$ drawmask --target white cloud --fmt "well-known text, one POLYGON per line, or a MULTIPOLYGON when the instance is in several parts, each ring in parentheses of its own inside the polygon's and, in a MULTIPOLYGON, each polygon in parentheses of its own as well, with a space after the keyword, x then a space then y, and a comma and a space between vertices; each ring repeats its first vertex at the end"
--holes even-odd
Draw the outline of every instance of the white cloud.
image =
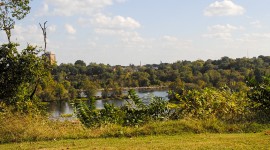
MULTIPOLYGON (((43 37, 41 29, 36 25, 26 25, 16 24, 14 28, 11 32, 12 32, 11 41, 18 43, 20 43, 20 49, 25 47, 28 43, 32 45, 42 46, 43 44, 43 37)), ((1 31, 0 38, 1 39, 2 39, 0 43, 2 42, 4 43, 8 42, 7 41, 6 35, 2 32, 1 31)))
POLYGON ((48 4, 46 2, 45 4, 44 2, 42 11, 47 12, 48 12, 49 8, 48 4))
POLYGON ((126 43, 137 42, 142 42, 145 40, 139 35, 140 34, 134 31, 127 31, 119 29, 120 30, 112 29, 107 29, 101 28, 97 28, 96 30, 95 28, 95 33, 99 34, 100 35, 111 36, 115 36, 116 38, 120 38, 121 40, 122 41, 126 43))
POLYGON ((240 15, 244 14, 245 10, 243 7, 234 3, 230 0, 224 0, 222 1, 217 1, 211 4, 205 9, 204 14, 206 16, 233 16, 240 15))
POLYGON ((122 28, 135 29, 140 27, 141 26, 139 22, 134 19, 130 17, 125 17, 119 16, 109 17, 102 14, 99 14, 93 19, 91 21, 92 24, 99 27, 110 28, 122 28))
POLYGON ((144 39, 137 33, 139 32, 133 31, 136 29, 141 27, 140 23, 134 19, 130 17, 116 16, 113 17, 107 16, 103 14, 98 14, 91 18, 88 19, 84 18, 80 18, 78 19, 78 23, 83 26, 89 27, 90 26, 93 28, 95 33, 100 36, 110 36, 114 37, 114 40, 119 40, 125 44, 133 44, 139 42, 143 42, 144 39))
POLYGON ((235 26, 228 24, 224 25, 215 25, 208 27, 209 34, 208 32, 208 34, 204 34, 203 37, 210 38, 215 38, 219 39, 228 40, 232 39, 232 33, 235 31, 239 30, 243 30, 244 28, 240 26, 240 27, 235 26))
POLYGON ((83 15, 91 15, 96 14, 103 10, 106 7, 112 5, 116 2, 117 3, 122 3, 126 1, 127 0, 80 0, 82 1, 76 0, 45 0, 46 2, 50 7, 52 11, 50 13, 53 15, 62 16, 66 16, 83 15))
POLYGON ((52 25, 48 27, 48 31, 51 32, 55 32, 57 27, 55 26, 57 25, 52 25))
POLYGON ((258 20, 254 21, 249 23, 256 28, 262 28, 262 23, 258 20))
POLYGON ((209 31, 214 32, 231 32, 237 30, 241 30, 245 29, 242 27, 238 27, 228 24, 224 25, 216 25, 209 27, 208 28, 209 31))
POLYGON ((68 33, 71 34, 75 34, 76 33, 76 29, 71 25, 69 24, 65 24, 65 28, 68 33))
POLYGON ((123 3, 127 1, 128 0, 114 0, 119 3, 123 3))
POLYGON ((110 29, 98 28, 99 29, 95 29, 95 33, 102 36, 112 36, 115 38, 113 39, 118 39, 119 41, 114 43, 118 46, 116 47, 118 47, 124 48, 122 47, 129 48, 139 48, 135 51, 139 51, 147 49, 154 49, 173 50, 180 49, 189 48, 192 46, 192 42, 188 40, 184 40, 173 36, 170 36, 166 35, 161 37, 155 38, 146 38, 141 36, 138 32, 134 31, 127 31, 119 29, 119 30, 114 29, 110 29))
MULTIPOLYGON (((43 47, 44 45, 43 36, 42 31, 39 25, 33 24, 26 25, 20 24, 16 24, 14 29, 12 31, 11 41, 18 43, 20 43, 19 49, 25 48, 27 44, 34 45, 34 46, 43 47)), ((49 35, 47 37, 47 44, 48 42, 47 48, 51 49, 55 49, 55 48, 60 42, 56 42, 53 40, 49 40, 54 37, 50 35, 49 35)), ((47 34, 53 34, 56 30, 56 26, 54 25, 48 25, 47 32, 47 34)), ((2 32, 0 34, 0 38, 1 42, 6 43, 7 41, 6 35, 2 32)))
POLYGON ((204 34, 203 37, 208 38, 213 38, 217 39, 230 40, 232 38, 232 34, 230 33, 212 33, 208 34, 204 34))
POLYGON ((16 39, 16 41, 30 42, 31 37, 40 37, 38 38, 42 39, 42 35, 41 28, 39 31, 39 27, 36 25, 20 26, 22 25, 15 25, 15 27, 13 31, 13 35, 12 37, 16 39), (29 35, 27 36, 24 35, 29 35))
POLYGON ((171 36, 166 35, 162 37, 164 38, 163 39, 167 41, 176 42, 178 41, 178 38, 171 36))
POLYGON ((42 15, 47 15, 49 11, 49 5, 47 3, 43 3, 41 7, 40 5, 41 8, 36 12, 34 16, 37 17, 44 16, 42 15))
POLYGON ((166 35, 162 37, 161 40, 162 41, 156 41, 156 43, 161 43, 162 47, 165 49, 175 49, 190 48, 192 44, 192 41, 187 40, 183 40, 179 38, 172 36, 171 36, 166 35))
POLYGON ((252 33, 250 34, 246 34, 244 35, 246 39, 258 39, 256 40, 261 39, 267 40, 265 39, 269 40, 270 38, 270 33, 252 33))

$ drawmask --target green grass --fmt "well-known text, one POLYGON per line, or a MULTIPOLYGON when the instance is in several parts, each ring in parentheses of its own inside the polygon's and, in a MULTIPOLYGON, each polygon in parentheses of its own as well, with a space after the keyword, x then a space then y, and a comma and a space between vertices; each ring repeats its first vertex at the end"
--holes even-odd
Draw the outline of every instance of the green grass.
POLYGON ((50 149, 54 150, 79 149, 124 149, 171 149, 190 149, 188 150, 197 149, 246 149, 244 150, 253 149, 270 149, 270 135, 263 133, 250 133, 228 134, 209 134, 211 133, 203 134, 185 134, 170 136, 163 135, 161 136, 132 137, 133 138, 95 138, 91 139, 71 140, 50 141, 44 142, 31 142, 6 144, 0 145, 0 150, 10 149, 14 149, 18 150, 23 149, 50 149))

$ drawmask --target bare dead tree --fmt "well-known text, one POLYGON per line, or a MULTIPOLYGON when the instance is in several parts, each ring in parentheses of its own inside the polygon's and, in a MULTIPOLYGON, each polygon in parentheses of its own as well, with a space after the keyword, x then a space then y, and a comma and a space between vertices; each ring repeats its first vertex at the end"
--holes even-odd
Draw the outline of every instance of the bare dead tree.
MULTIPOLYGON (((47 36, 46 29, 47 29, 46 25, 47 21, 45 22, 44 22, 43 27, 40 22, 39 24, 42 30, 43 34, 45 47, 44 48, 44 52, 46 52, 47 44, 47 36)), ((40 77, 38 77, 38 80, 37 80, 33 91, 31 95, 30 96, 31 101, 32 100, 35 93, 36 93, 38 85, 39 85, 40 81, 40 77)))
POLYGON ((45 22, 44 22, 43 26, 39 23, 40 26, 43 32, 44 41, 45 47, 44 46, 44 51, 46 51, 47 45, 47 36, 46 29, 47 29, 46 25, 47 21, 45 22))

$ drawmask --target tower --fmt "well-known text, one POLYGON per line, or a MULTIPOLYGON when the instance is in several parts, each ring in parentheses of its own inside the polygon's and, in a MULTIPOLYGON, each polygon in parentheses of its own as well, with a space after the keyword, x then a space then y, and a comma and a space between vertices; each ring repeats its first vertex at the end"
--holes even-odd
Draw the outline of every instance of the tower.
POLYGON ((46 52, 45 55, 48 59, 50 63, 51 64, 55 64, 56 63, 56 59, 55 54, 49 51, 50 52, 46 52))

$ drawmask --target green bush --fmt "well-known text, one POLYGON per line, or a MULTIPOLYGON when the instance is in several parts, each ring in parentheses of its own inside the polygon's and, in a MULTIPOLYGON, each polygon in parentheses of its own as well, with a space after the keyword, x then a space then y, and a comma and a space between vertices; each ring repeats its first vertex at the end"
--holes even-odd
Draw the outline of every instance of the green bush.
POLYGON ((249 79, 247 83, 250 88, 250 89, 247 95, 248 95, 248 98, 255 103, 255 107, 256 114, 255 119, 261 122, 269 122, 270 120, 270 115, 269 117, 270 109, 270 76, 265 76, 263 77, 262 77, 261 81, 260 81, 254 77, 249 79))
POLYGON ((127 126, 135 126, 144 124, 152 120, 165 120, 169 118, 169 110, 167 106, 169 104, 165 100, 159 97, 154 97, 151 101, 149 105, 144 104, 141 99, 137 96, 135 91, 130 89, 129 94, 130 101, 128 101, 128 104, 119 108, 109 104, 104 104, 104 109, 98 110, 92 108, 92 105, 87 106, 86 103, 82 102, 75 104, 75 107, 77 116, 86 127, 94 127, 101 126, 105 124, 117 124, 127 126))
POLYGON ((176 93, 174 101, 176 104, 174 105, 175 113, 179 114, 173 114, 183 118, 186 117, 202 119, 211 118, 215 118, 226 121, 243 121, 253 114, 251 110, 252 103, 247 97, 245 92, 232 92, 228 87, 221 89, 215 89, 205 88, 200 91, 196 90, 185 90, 181 95, 176 93))

